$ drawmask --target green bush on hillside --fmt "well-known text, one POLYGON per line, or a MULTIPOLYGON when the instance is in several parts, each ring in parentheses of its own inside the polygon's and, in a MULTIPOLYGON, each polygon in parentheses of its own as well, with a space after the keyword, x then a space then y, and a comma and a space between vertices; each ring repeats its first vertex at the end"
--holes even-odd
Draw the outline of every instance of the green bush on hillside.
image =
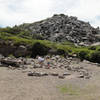
POLYGON ((90 53, 86 50, 83 50, 78 53, 78 57, 82 60, 81 61, 85 59, 90 59, 88 57, 88 53, 90 53))
POLYGON ((12 27, 0 28, 0 32, 4 32, 8 33, 17 34, 21 32, 21 29, 19 27, 15 26, 16 27, 10 28, 12 27))
POLYGON ((33 45, 32 49, 32 53, 31 57, 35 57, 34 58, 38 55, 43 56, 47 54, 49 49, 48 47, 38 42, 37 42, 33 45))
POLYGON ((97 51, 100 51, 100 48, 98 48, 97 51))
POLYGON ((91 50, 96 50, 96 46, 92 46, 87 49, 91 50))
POLYGON ((92 53, 90 57, 92 62, 95 62, 100 63, 100 51, 96 51, 92 53))

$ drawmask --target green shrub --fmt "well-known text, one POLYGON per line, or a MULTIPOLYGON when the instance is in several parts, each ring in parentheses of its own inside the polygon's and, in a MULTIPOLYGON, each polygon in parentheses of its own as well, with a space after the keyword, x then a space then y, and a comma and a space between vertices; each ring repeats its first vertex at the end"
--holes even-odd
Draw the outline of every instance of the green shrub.
POLYGON ((9 34, 11 33, 1 32, 0 35, 1 38, 9 37, 13 35, 9 34))
POLYGON ((97 51, 100 51, 100 48, 98 48, 97 51))
POLYGON ((88 59, 89 59, 88 56, 89 51, 85 50, 82 51, 81 50, 78 54, 78 56, 81 60, 88 59))
POLYGON ((16 27, 10 28, 12 27, 0 28, 0 32, 4 32, 8 33, 17 34, 21 32, 21 29, 19 27, 15 26, 16 27))
POLYGON ((58 49, 57 52, 58 55, 64 55, 65 53, 65 51, 61 49, 58 49))
POLYGON ((96 46, 92 46, 87 49, 91 50, 96 50, 96 46))
POLYGON ((26 36, 30 37, 31 35, 29 31, 22 31, 18 34, 16 35, 20 37, 25 37, 26 36))
POLYGON ((100 51, 96 51, 92 53, 91 52, 90 58, 92 59, 89 59, 93 62, 95 62, 100 63, 100 51))
POLYGON ((42 44, 38 42, 37 42, 33 45, 32 49, 32 53, 31 57, 35 57, 34 58, 38 55, 43 56, 47 54, 49 49, 49 48, 42 44))

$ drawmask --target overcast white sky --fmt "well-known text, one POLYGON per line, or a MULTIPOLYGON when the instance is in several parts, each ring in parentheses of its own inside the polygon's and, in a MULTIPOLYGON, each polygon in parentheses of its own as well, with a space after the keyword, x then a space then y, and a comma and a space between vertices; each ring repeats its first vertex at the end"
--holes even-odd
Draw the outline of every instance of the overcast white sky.
POLYGON ((89 21, 90 22, 92 26, 97 27, 95 26, 100 26, 100 0, 0 0, 0 26, 2 27, 9 26, 13 26, 17 24, 18 25, 24 23, 28 23, 38 21, 44 19, 48 17, 50 17, 54 14, 58 14, 62 13, 71 16, 76 16, 79 18, 77 19, 83 20, 87 22, 89 21))

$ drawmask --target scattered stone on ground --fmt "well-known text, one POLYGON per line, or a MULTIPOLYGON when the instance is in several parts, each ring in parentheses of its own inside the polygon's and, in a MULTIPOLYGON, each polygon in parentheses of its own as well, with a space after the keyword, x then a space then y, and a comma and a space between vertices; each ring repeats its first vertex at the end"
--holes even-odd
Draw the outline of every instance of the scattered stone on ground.
MULTIPOLYGON (((6 65, 9 69, 16 70, 14 69, 22 70, 22 73, 27 73, 28 76, 33 76, 38 77, 49 76, 47 75, 57 77, 58 75, 58 77, 63 79, 68 76, 73 74, 72 73, 72 72, 74 73, 78 73, 77 77, 80 78, 90 79, 91 75, 89 71, 83 66, 82 66, 79 64, 77 64, 77 61, 79 61, 78 58, 73 58, 71 57, 66 59, 66 58, 61 57, 57 55, 58 56, 52 56, 50 59, 50 69, 48 69, 48 68, 46 57, 44 57, 45 60, 44 61, 41 66, 41 63, 40 65, 38 59, 26 58, 21 58, 23 57, 17 58, 6 57, 0 56, 0 64, 1 66, 5 66, 6 65), (48 70, 48 71, 41 71, 43 72, 39 71, 36 71, 36 69, 40 69, 41 70, 41 69, 48 70), (62 70, 64 71, 60 73, 55 71, 56 70, 62 70), (54 70, 53 71, 49 73, 50 70, 54 70)), ((87 61, 82 61, 85 62, 89 63, 91 62, 87 61)), ((90 63, 92 64, 94 64, 94 63, 90 63)))

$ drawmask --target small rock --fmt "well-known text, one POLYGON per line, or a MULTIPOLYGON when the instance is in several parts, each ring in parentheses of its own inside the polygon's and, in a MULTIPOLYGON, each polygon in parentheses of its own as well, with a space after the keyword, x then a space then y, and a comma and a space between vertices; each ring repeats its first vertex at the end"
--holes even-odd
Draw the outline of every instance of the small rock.
POLYGON ((48 76, 48 74, 44 72, 39 73, 42 75, 40 76, 48 76))
POLYGON ((31 76, 33 76, 33 74, 34 73, 30 72, 26 75, 31 76))
POLYGON ((64 75, 63 76, 71 75, 71 74, 66 72, 62 74, 64 75))
POLYGON ((72 70, 72 68, 70 67, 68 67, 67 70, 72 70))
POLYGON ((90 79, 91 76, 86 76, 85 79, 90 79))
POLYGON ((37 72, 33 72, 33 76, 35 76, 40 77, 41 75, 41 73, 37 72))
POLYGON ((55 72, 51 73, 52 76, 58 76, 59 74, 55 72))
POLYGON ((77 78, 84 78, 84 75, 81 75, 77 78))
POLYGON ((59 75, 58 78, 63 79, 65 78, 63 75, 59 75))

